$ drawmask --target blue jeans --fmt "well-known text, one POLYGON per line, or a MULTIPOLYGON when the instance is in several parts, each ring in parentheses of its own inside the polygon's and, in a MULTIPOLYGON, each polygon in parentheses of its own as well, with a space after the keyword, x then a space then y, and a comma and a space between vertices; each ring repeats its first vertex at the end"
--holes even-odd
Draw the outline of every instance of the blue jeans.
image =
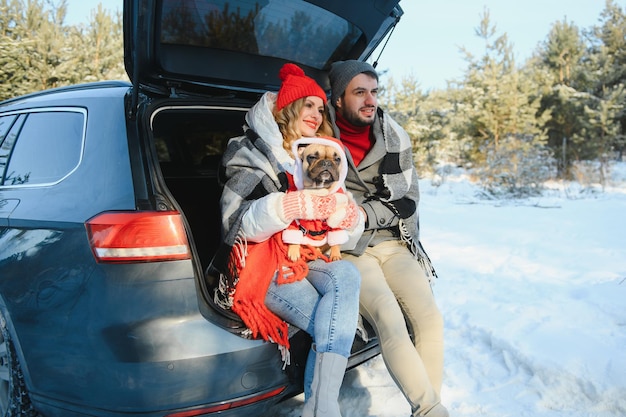
MULTIPOLYGON (((321 260, 309 262, 309 273, 306 279, 288 284, 277 285, 274 279, 270 285, 265 300, 266 307, 287 322, 307 332, 312 338, 318 353, 332 352, 349 358, 358 320, 359 308, 360 274, 354 265, 350 262, 340 260, 328 263, 321 260)), ((305 394, 310 385, 314 362, 310 354, 305 371, 305 394)))

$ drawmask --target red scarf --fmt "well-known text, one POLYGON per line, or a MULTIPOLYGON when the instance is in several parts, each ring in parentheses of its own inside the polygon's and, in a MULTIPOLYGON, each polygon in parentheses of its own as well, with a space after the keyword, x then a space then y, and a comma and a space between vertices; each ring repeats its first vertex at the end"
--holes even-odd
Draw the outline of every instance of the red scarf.
POLYGON ((267 240, 259 243, 249 243, 244 260, 237 257, 236 247, 231 254, 231 260, 236 268, 239 277, 233 297, 232 310, 237 313, 251 331, 253 337, 261 336, 264 340, 277 343, 289 350, 288 325, 265 306, 264 300, 271 281, 275 274, 278 273, 277 284, 284 284, 299 281, 306 277, 309 270, 307 262, 319 258, 321 253, 309 245, 301 245, 301 257, 294 263, 287 258, 287 246, 282 240, 280 231, 267 240))
POLYGON ((370 135, 370 125, 361 127, 353 125, 342 117, 338 112, 336 115, 336 122, 341 134, 341 141, 349 150, 355 165, 358 166, 365 156, 371 149, 373 145, 370 135))

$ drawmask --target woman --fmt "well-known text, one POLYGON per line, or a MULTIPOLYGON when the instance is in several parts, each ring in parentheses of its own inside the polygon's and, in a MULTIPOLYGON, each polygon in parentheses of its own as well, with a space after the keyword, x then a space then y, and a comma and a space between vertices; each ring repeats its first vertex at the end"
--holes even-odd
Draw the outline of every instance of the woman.
POLYGON ((351 197, 340 193, 329 194, 314 190, 288 191, 295 164, 290 145, 303 136, 329 135, 332 130, 328 123, 325 92, 295 64, 286 64, 280 71, 281 87, 278 93, 266 92, 246 115, 245 135, 230 140, 223 158, 224 191, 220 200, 223 218, 223 248, 229 252, 228 274, 222 274, 220 289, 226 302, 243 320, 253 335, 278 344, 281 349, 285 363, 289 362, 287 322, 309 333, 313 340, 316 353, 312 384, 303 409, 303 417, 340 417, 338 395, 357 326, 360 277, 353 265, 343 261, 328 262, 318 258, 318 252, 304 246, 300 260, 293 262, 286 257, 286 245, 282 242, 281 233, 295 218, 314 219, 327 219, 337 212, 346 213, 329 226, 347 229, 352 235, 360 235, 364 226, 363 217, 351 197))

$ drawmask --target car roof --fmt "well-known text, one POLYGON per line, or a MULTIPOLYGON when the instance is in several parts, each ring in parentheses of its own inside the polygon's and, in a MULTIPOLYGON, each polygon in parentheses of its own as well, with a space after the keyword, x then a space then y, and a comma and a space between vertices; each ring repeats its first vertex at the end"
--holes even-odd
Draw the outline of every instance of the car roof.
POLYGON ((109 80, 107 81, 98 81, 89 83, 77 84, 47 89, 26 94, 10 98, 0 102, 0 112, 11 111, 18 109, 34 107, 51 104, 55 101, 66 100, 78 104, 75 98, 79 96, 82 98, 95 97, 99 97, 109 95, 122 95, 126 94, 132 85, 126 81, 109 80))
POLYGON ((133 84, 162 90, 179 89, 196 92, 206 92, 208 88, 223 88, 233 91, 260 92, 279 89, 278 71, 285 62, 297 63, 328 92, 329 89, 327 75, 331 62, 348 59, 366 60, 398 21, 403 12, 398 4, 399 0, 182 0, 124 0, 124 50, 126 70, 133 84))

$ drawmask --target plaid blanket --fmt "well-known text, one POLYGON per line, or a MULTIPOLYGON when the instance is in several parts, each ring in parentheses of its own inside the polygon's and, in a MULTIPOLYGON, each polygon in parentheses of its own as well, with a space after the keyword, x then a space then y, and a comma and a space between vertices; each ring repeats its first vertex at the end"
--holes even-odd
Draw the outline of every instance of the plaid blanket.
MULTIPOLYGON (((412 143, 407 132, 380 108, 378 108, 378 116, 372 128, 373 134, 377 141, 383 141, 386 152, 379 166, 379 171, 382 181, 377 187, 376 192, 367 198, 379 201, 396 214, 399 220, 398 226, 401 238, 405 242, 422 266, 429 280, 436 277, 436 272, 419 239, 419 219, 418 215, 419 189, 417 172, 414 165, 412 143)), ((335 135, 339 137, 339 132, 336 128, 335 135)), ((335 117, 334 112, 331 111, 331 118, 335 117)))

